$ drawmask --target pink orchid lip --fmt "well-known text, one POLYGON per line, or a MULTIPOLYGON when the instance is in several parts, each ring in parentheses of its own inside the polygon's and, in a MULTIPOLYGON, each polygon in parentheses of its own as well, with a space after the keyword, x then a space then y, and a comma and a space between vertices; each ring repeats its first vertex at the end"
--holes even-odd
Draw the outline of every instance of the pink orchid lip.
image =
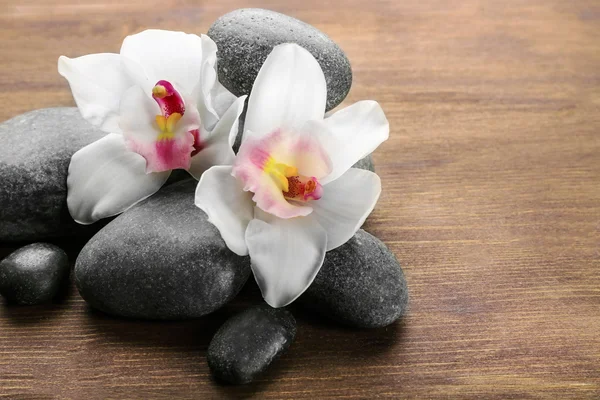
POLYGON ((194 136, 193 150, 191 154, 191 157, 193 157, 205 148, 205 143, 201 140, 200 135, 200 129, 196 129, 189 132, 194 136))
POLYGON ((189 169, 191 162, 191 157, 202 149, 199 129, 194 129, 184 133, 178 124, 183 123, 189 124, 189 120, 185 122, 180 122, 186 112, 184 99, 171 83, 165 80, 159 80, 152 89, 152 97, 159 106, 161 113, 155 116, 155 125, 154 140, 150 141, 134 140, 129 140, 128 145, 130 149, 143 156, 146 160, 146 173, 159 172, 177 169, 189 169))
MULTIPOLYGON (((179 114, 183 116, 185 112, 185 104, 181 96, 170 82, 163 80, 157 82, 152 91, 152 96, 160 107, 164 118, 168 119, 173 114, 179 114)), ((192 157, 199 153, 205 146, 200 137, 200 129, 190 131, 194 138, 193 149, 190 156, 192 157)))
POLYGON ((316 137, 311 135, 303 135, 297 132, 286 132, 278 129, 273 132, 258 139, 249 139, 243 142, 233 167, 232 174, 244 185, 244 190, 254 193, 253 199, 258 207, 264 211, 281 218, 291 218, 308 215, 312 212, 311 201, 321 199, 324 193, 324 188, 319 181, 331 172, 331 160, 316 137))

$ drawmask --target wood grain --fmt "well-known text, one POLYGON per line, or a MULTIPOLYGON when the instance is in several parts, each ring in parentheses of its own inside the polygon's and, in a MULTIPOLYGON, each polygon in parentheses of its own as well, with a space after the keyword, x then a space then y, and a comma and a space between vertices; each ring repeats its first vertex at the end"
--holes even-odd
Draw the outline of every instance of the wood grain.
MULTIPOLYGON (((329 34, 347 52, 354 69, 354 85, 345 105, 366 98, 380 101, 391 123, 391 138, 373 155, 385 190, 366 228, 389 245, 402 263, 409 283, 412 307, 404 321, 373 332, 350 330, 293 309, 299 321, 298 339, 289 352, 257 383, 242 387, 223 387, 212 381, 204 358, 211 336, 227 316, 261 300, 255 285, 249 284, 240 298, 220 312, 197 321, 165 323, 120 320, 90 311, 73 287, 60 304, 29 308, 0 307, 0 397, 20 399, 173 398, 366 398, 600 399, 600 6, 597 1, 527 0, 441 0, 271 1, 254 1, 251 5, 273 9, 303 19, 329 34)), ((151 27, 203 33, 220 14, 247 4, 241 1, 106 0, 92 1, 2 0, 0 6, 0 106, 0 121, 35 108, 74 105, 67 85, 56 72, 57 56, 117 51, 124 36, 151 27)), ((77 246, 66 244, 76 255, 77 246)))

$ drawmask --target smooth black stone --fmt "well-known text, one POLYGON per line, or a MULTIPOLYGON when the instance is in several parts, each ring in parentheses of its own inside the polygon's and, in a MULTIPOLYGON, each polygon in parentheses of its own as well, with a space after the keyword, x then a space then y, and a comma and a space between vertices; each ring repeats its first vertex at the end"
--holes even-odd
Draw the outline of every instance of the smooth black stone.
POLYGON ((95 235, 81 251, 75 266, 75 281, 81 295, 91 306, 107 313, 120 316, 144 319, 186 319, 200 317, 216 310, 234 298, 247 280, 251 272, 249 257, 239 257, 228 249, 215 226, 207 221, 207 215, 194 205, 194 193, 197 183, 194 179, 189 179, 163 188, 156 194, 122 214, 95 235))
POLYGON ((352 72, 350 62, 338 45, 322 32, 310 25, 292 17, 269 10, 253 8, 235 10, 218 18, 206 33, 214 40, 218 48, 218 74, 220 82, 233 93, 238 96, 250 93, 256 76, 267 57, 275 46, 284 43, 295 43, 310 51, 320 64, 325 76, 327 87, 327 110, 331 110, 341 103, 349 92, 352 82, 352 72))
POLYGON ((67 254, 57 246, 45 243, 36 243, 18 249, 0 262, 0 293, 10 303, 24 305, 32 305, 50 302, 69 279, 70 267, 67 254))
POLYGON ((249 309, 227 320, 214 336, 208 348, 207 361, 213 375, 220 381, 232 384, 244 384, 250 382, 267 369, 272 362, 286 351, 294 340, 296 333, 296 321, 290 312, 284 309, 274 309, 267 305, 263 305, 249 309))
POLYGON ((394 254, 379 239, 360 229, 347 243, 327 253, 322 267, 312 284, 299 299, 300 303, 325 316, 354 327, 371 328, 387 326, 403 316, 408 306, 408 293, 407 284, 402 270, 394 254))
POLYGON ((66 202, 67 194, 66 179, 71 156, 80 149, 106 135, 83 119, 76 108, 51 108, 32 111, 13 118, 0 124, 0 194, 0 242, 29 241, 76 235, 92 235, 100 227, 82 226, 73 221, 68 211, 66 202))

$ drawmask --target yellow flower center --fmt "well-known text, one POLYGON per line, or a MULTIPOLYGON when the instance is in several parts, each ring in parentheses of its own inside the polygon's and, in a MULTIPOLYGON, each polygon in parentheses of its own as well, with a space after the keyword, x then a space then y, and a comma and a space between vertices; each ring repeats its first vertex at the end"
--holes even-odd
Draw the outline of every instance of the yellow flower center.
POLYGON ((279 189, 286 193, 289 189, 289 183, 288 178, 293 177, 298 175, 298 169, 295 167, 287 165, 283 163, 279 163, 271 157, 269 157, 266 162, 264 166, 264 171, 270 175, 279 188, 279 189))
POLYGON ((157 140, 169 140, 174 138, 174 133, 176 124, 182 117, 182 115, 178 113, 172 113, 167 119, 162 115, 156 115, 156 122, 161 132, 158 136, 157 140))

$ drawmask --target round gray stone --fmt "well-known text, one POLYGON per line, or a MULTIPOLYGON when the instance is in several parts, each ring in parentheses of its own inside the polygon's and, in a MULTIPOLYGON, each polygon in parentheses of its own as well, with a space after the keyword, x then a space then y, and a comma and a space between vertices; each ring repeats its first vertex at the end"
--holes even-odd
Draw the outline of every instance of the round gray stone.
POLYGON ((127 317, 146 319, 186 319, 200 317, 216 310, 234 298, 247 280, 251 272, 249 258, 238 256, 229 250, 215 226, 208 222, 206 214, 194 205, 194 194, 197 183, 193 178, 163 188, 156 194, 117 217, 93 237, 82 250, 76 262, 75 271, 75 281, 80 294, 91 306, 107 313, 127 317))
POLYGON ((36 243, 18 249, 0 262, 0 293, 10 303, 25 305, 32 305, 45 303, 52 300, 67 281, 70 271, 70 267, 67 254, 57 246, 45 243, 36 243))
POLYGON ((214 336, 208 348, 207 361, 213 375, 222 382, 234 384, 244 384, 250 382, 267 369, 270 364, 287 350, 295 338, 296 332, 296 321, 290 312, 284 309, 274 309, 265 304, 247 310, 227 320, 214 336))
POLYGON ((327 253, 322 267, 312 284, 299 299, 300 303, 325 316, 354 327, 371 328, 387 326, 403 316, 408 306, 408 295, 407 284, 402 270, 394 254, 378 239, 363 230, 359 230, 347 243, 327 253))
POLYGON ((327 110, 331 110, 343 101, 351 88, 352 80, 352 72, 349 60, 339 46, 326 35, 311 25, 289 16, 265 9, 247 8, 233 11, 218 18, 206 33, 214 40, 218 48, 218 78, 224 86, 237 96, 250 94, 256 76, 267 57, 275 46, 284 43, 295 43, 310 51, 320 64, 325 76, 327 87, 327 110))
POLYGON ((72 235, 91 235, 98 227, 84 227, 74 222, 68 211, 66 201, 67 194, 66 179, 71 156, 81 148, 103 137, 105 133, 95 128, 82 118, 77 108, 51 108, 32 111, 13 118, 0 124, 0 193, 0 241, 30 241, 72 235))

